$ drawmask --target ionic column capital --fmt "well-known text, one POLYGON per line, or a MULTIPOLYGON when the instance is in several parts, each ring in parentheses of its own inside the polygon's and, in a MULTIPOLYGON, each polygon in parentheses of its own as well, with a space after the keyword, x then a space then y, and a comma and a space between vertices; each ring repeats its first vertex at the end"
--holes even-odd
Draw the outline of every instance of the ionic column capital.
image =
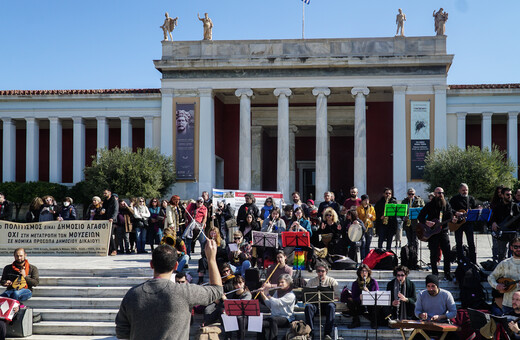
POLYGON ((329 96, 331 92, 329 88, 327 87, 317 87, 312 90, 312 94, 315 96, 323 95, 325 96, 329 96))
POLYGON ((128 122, 130 119, 130 117, 128 116, 121 116, 119 117, 122 122, 128 122))
POLYGON ((153 119, 156 117, 152 116, 145 116, 143 117, 145 121, 152 121, 153 123, 153 119))
POLYGON ((351 91, 352 96, 355 97, 358 95, 362 95, 367 96, 370 92, 370 90, 366 87, 355 87, 357 88, 352 88, 351 91))
POLYGON ((482 112, 481 114, 483 119, 491 119, 493 114, 493 112, 482 112))
POLYGON ((32 117, 28 117, 30 118, 25 118, 26 122, 29 123, 33 123, 33 125, 36 121, 36 118, 32 117))
POLYGON ((257 125, 253 125, 255 126, 251 126, 251 132, 255 134, 261 133, 263 130, 263 126, 257 125))
POLYGON ((405 85, 396 85, 392 86, 394 94, 404 94, 406 92, 407 88, 407 86, 405 85))
POLYGON ((6 118, 2 118, 3 124, 10 124, 14 123, 12 119, 13 118, 8 117, 6 118))
POLYGON ((331 125, 327 125, 327 130, 329 134, 333 131, 333 126, 331 125))
POLYGON ((459 120, 465 119, 467 115, 467 113, 465 112, 457 112, 456 115, 459 120))
POLYGON ((81 117, 72 117, 73 123, 76 124, 83 124, 84 122, 83 118, 81 117))
POLYGON ((447 87, 447 85, 433 85, 434 92, 437 94, 442 93, 446 93, 447 87))
POLYGON ((211 88, 199 88, 198 91, 199 96, 202 97, 211 97, 213 94, 213 89, 211 88))
POLYGON ((253 92, 252 89, 248 88, 240 88, 235 91, 235 96, 239 97, 248 96, 246 97, 251 97, 253 96, 253 92))
POLYGON ((290 124, 289 127, 289 132, 295 134, 297 133, 299 129, 298 128, 296 125, 290 124))
POLYGON ((162 88, 160 90, 163 98, 164 97, 173 97, 174 93, 174 89, 168 88, 162 88))
POLYGON ((518 111, 510 111, 512 112, 508 112, 508 117, 511 118, 517 118, 519 113, 518 111))
POLYGON ((288 88, 276 88, 273 92, 276 97, 280 97, 282 95, 286 97, 288 97, 292 95, 292 91, 288 88))

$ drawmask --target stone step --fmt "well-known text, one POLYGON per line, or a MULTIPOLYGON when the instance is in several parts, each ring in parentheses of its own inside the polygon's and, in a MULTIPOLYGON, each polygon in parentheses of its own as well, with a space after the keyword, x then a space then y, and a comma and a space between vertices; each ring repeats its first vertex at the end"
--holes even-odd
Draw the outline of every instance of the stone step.
POLYGON ((108 297, 115 297, 122 298, 131 287, 94 287, 84 286, 86 287, 78 286, 39 286, 34 289, 33 293, 33 297, 101 297, 99 298, 108 297))
POLYGON ((34 312, 41 313, 42 319, 44 321, 84 321, 91 322, 106 321, 104 322, 114 321, 116 316, 118 312, 118 309, 35 309, 34 312))
MULTIPOLYGON (((118 340, 117 337, 113 336, 99 335, 101 336, 91 336, 93 335, 85 336, 77 335, 73 336, 69 335, 38 335, 36 334, 22 339, 27 340, 118 340)), ((6 340, 20 340, 20 338, 13 338, 7 337, 6 340)))
POLYGON ((122 298, 107 298, 63 297, 34 297, 29 300, 25 301, 25 304, 30 307, 36 309, 77 309, 81 308, 92 309, 118 309, 120 305, 122 298))
POLYGON ((46 276, 42 276, 40 279, 40 286, 80 286, 103 287, 131 287, 142 283, 147 280, 153 276, 143 277, 75 277, 53 276, 54 277, 46 276))
POLYGON ((114 321, 106 322, 92 322, 78 321, 74 322, 66 321, 42 321, 33 325, 33 333, 40 335, 85 335, 83 336, 92 335, 104 335, 115 336, 115 325, 114 321))

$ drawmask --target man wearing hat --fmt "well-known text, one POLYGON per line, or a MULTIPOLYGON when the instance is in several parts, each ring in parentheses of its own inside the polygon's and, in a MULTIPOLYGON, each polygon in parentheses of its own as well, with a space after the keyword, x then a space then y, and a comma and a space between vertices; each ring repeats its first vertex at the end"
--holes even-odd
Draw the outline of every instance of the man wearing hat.
POLYGON ((439 278, 435 275, 430 274, 426 278, 426 290, 421 291, 417 297, 417 301, 415 311, 415 315, 421 320, 425 320, 437 322, 446 322, 450 319, 456 317, 456 306, 452 295, 449 291, 439 288, 439 278))
MULTIPOLYGON (((513 310, 509 313, 508 314, 516 319, 516 318, 520 317, 520 291, 515 291, 513 294, 512 300, 512 304, 513 310)), ((518 322, 514 322, 514 320, 508 323, 509 329, 514 333, 514 337, 511 338, 513 339, 520 339, 520 328, 518 324, 518 322)))

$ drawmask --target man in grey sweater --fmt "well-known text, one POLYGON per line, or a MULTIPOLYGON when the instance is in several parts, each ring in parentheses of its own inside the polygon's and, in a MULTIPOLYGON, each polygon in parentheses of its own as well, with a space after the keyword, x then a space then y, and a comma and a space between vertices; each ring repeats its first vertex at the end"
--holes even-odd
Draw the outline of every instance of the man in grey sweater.
POLYGON ((177 284, 170 280, 172 273, 177 268, 177 253, 170 245, 161 245, 153 251, 150 265, 154 272, 154 278, 143 283, 129 290, 123 299, 118 313, 116 317, 116 334, 118 339, 124 339, 139 340, 143 339, 166 340, 182 340, 189 339, 189 329, 191 310, 195 305, 207 305, 222 297, 223 293, 222 282, 217 266, 216 258, 217 246, 215 241, 208 239, 205 248, 208 264, 210 286, 202 286, 187 284, 177 284))

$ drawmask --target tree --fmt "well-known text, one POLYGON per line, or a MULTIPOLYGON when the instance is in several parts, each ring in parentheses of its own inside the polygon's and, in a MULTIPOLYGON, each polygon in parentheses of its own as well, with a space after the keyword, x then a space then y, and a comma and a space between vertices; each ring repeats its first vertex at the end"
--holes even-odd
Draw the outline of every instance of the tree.
POLYGON ((100 195, 105 188, 110 188, 112 192, 116 193, 122 197, 135 197, 139 196, 148 197, 161 197, 165 195, 170 187, 175 183, 175 173, 173 157, 168 157, 162 154, 156 149, 138 149, 137 152, 133 152, 129 149, 123 149, 116 148, 109 150, 98 150, 98 158, 94 158, 91 166, 84 169, 86 185, 82 185, 84 189, 90 191, 85 195, 92 197, 93 194, 100 195))
POLYGON ((451 146, 446 150, 437 150, 426 157, 426 161, 423 179, 429 186, 427 190, 432 191, 439 186, 443 188, 447 196, 452 196, 458 193, 460 183, 465 183, 469 186, 471 195, 483 201, 490 200, 492 197, 496 186, 502 184, 509 187, 513 187, 516 183, 513 173, 517 168, 507 156, 495 146, 490 151, 487 147, 483 150, 475 146, 470 146, 464 150, 455 146, 451 146))

